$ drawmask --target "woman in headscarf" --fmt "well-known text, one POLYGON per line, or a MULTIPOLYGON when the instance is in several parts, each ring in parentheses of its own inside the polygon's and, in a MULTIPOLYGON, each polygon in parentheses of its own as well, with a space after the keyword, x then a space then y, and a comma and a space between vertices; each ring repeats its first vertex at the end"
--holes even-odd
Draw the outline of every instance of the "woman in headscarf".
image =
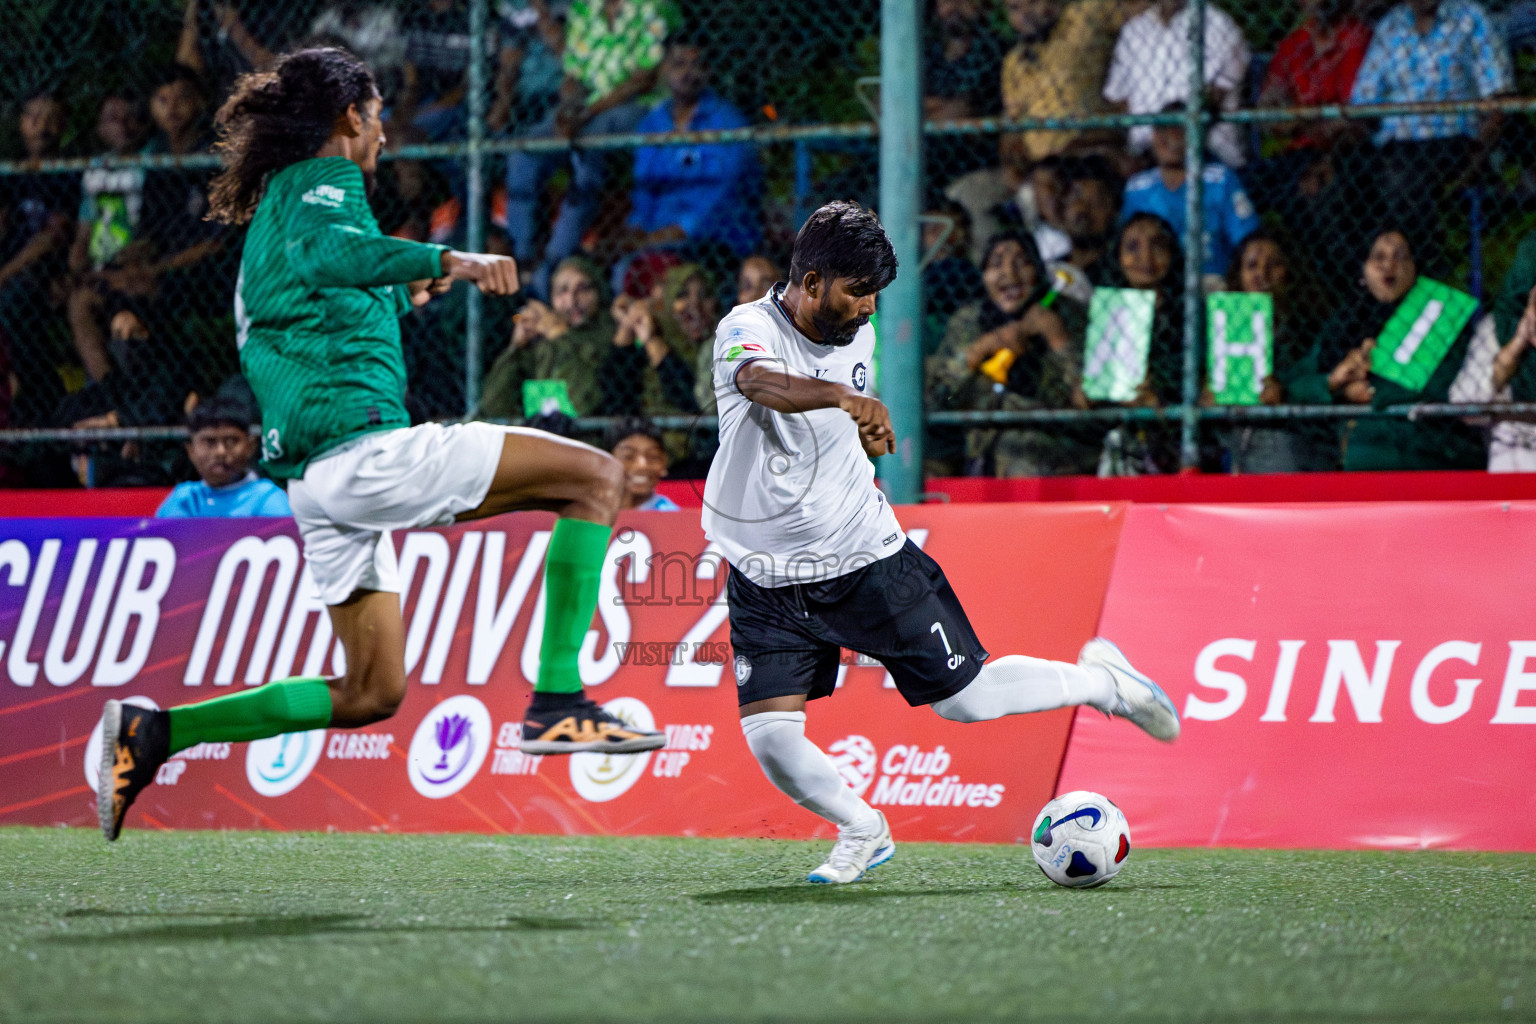
POLYGON ((512 337, 486 375, 476 418, 515 420, 563 409, 558 408, 558 386, 538 382, 562 382, 575 416, 592 415, 608 412, 614 401, 604 394, 598 371, 612 350, 615 325, 611 315, 604 277, 594 264, 578 256, 560 261, 551 280, 550 304, 531 299, 515 317, 512 337), (540 403, 556 405, 554 409, 539 407, 540 403))
MULTIPOLYGON (((961 307, 951 318, 937 352, 926 360, 927 407, 931 410, 1009 410, 1086 407, 1080 384, 1084 311, 1080 305, 1057 295, 1033 237, 1010 231, 992 238, 985 251, 981 270, 986 297, 961 307)), ((930 432, 936 471, 953 473, 961 459, 968 474, 991 472, 1003 477, 1054 475, 1083 472, 1092 465, 1092 452, 1072 430, 1044 424, 1039 428, 982 428, 964 432, 936 430, 930 432)))
MULTIPOLYGON (((1154 291, 1156 296, 1146 375, 1138 388, 1136 397, 1126 405, 1156 408, 1181 402, 1184 340, 1184 257, 1177 235, 1167 221, 1153 213, 1140 212, 1127 219, 1110 249, 1111 259, 1107 273, 1108 287, 1154 291)), ((1179 467, 1178 432, 1162 424, 1136 421, 1115 428, 1104 436, 1098 470, 1100 476, 1124 476, 1177 471, 1179 467)))
POLYGON ((717 305, 708 276, 698 264, 680 264, 667 271, 651 302, 622 295, 612 306, 616 327, 612 340, 612 349, 603 366, 604 387, 615 397, 614 413, 650 416, 693 414, 700 410, 695 394, 695 368, 701 350, 708 349, 713 339, 717 305))
MULTIPOLYGON (((1227 274, 1227 290, 1234 293, 1269 294, 1273 305, 1272 366, 1262 385, 1260 404, 1279 405, 1293 400, 1283 382, 1294 374, 1318 328, 1308 311, 1316 306, 1313 281, 1298 264, 1294 249, 1286 237, 1262 227, 1246 236, 1236 249, 1227 274)), ((1318 420, 1298 420, 1280 424, 1270 421, 1231 426, 1222 431, 1234 473, 1266 473, 1335 469, 1338 445, 1331 440, 1332 424, 1318 420)))
MULTIPOLYGON (((1316 342, 1285 386, 1291 401, 1306 404, 1348 403, 1369 404, 1378 409, 1395 405, 1448 401, 1449 389, 1465 359, 1474 322, 1469 321, 1421 391, 1412 391, 1371 371, 1375 340, 1419 279, 1414 248, 1404 232, 1390 226, 1375 233, 1362 263, 1362 276, 1354 295, 1344 300, 1322 328, 1316 342)), ((1455 418, 1435 417, 1412 421, 1397 417, 1365 417, 1345 423, 1341 436, 1343 469, 1350 470, 1386 470, 1482 468, 1486 457, 1481 437, 1475 430, 1455 418)))

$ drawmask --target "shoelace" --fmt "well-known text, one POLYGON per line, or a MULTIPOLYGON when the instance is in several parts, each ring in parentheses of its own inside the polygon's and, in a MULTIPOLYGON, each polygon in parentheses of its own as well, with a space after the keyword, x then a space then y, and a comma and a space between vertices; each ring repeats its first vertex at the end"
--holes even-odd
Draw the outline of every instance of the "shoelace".
POLYGON ((874 838, 874 834, 868 835, 853 834, 846 836, 841 835, 827 861, 837 870, 845 870, 854 866, 855 860, 860 847, 874 838))

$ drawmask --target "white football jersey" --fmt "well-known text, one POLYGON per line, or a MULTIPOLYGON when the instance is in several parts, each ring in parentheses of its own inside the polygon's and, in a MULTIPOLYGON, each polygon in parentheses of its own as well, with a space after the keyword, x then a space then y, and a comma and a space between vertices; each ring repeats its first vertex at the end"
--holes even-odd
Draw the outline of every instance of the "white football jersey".
POLYGON ((856 423, 837 407, 784 415, 748 400, 735 385, 736 372, 749 361, 773 360, 802 375, 843 383, 862 391, 870 385, 875 331, 866 324, 845 348, 816 343, 800 333, 778 302, 784 285, 776 285, 763 300, 735 307, 718 325, 714 347, 713 382, 718 404, 720 445, 706 480, 702 524, 707 536, 718 544, 732 567, 760 586, 775 587, 838 577, 900 551, 906 536, 876 483, 874 467, 860 441, 856 423))

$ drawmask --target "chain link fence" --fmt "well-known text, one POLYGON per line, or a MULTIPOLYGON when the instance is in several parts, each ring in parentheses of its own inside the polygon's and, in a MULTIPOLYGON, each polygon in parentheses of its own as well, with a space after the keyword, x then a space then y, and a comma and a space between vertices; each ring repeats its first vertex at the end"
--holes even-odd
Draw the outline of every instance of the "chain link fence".
MULTIPOLYGON (((847 197, 878 206, 882 172, 921 174, 923 470, 932 475, 1286 471, 1387 468, 1536 468, 1536 364, 1522 358, 1536 331, 1524 308, 1536 277, 1536 181, 1530 95, 1536 68, 1536 2, 1317 0, 1216 3, 1132 0, 927 0, 918 37, 924 148, 917 168, 881 167, 881 0, 763 7, 747 0, 261 0, 40 0, 15 7, 3 47, 0 263, 0 460, 12 485, 167 483, 188 473, 175 429, 195 402, 242 395, 231 310, 241 233, 203 221, 213 112, 236 78, 298 44, 343 44, 371 62, 384 97, 389 149, 372 202, 385 233, 517 255, 528 288, 508 302, 458 289, 403 321, 411 413, 421 419, 535 419, 597 440, 604 416, 662 416, 674 475, 703 473, 712 450, 709 352, 719 317, 783 278, 796 226, 824 200, 847 197)), ((879 381, 884 394, 919 388, 916 372, 879 381)))

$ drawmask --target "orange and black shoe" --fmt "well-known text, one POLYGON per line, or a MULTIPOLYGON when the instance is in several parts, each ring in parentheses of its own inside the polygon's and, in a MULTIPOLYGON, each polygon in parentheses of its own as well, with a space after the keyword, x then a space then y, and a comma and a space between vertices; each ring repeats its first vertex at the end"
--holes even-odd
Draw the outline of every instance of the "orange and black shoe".
POLYGON ((634 726, 611 714, 594 702, 581 695, 536 694, 523 723, 520 748, 524 753, 561 755, 589 751, 628 754, 660 749, 666 744, 666 734, 634 726))
POLYGON ((155 779, 158 769, 169 758, 169 716, 164 712, 110 700, 105 705, 102 718, 102 757, 98 788, 98 820, 107 841, 115 841, 120 833, 126 813, 139 793, 155 779))

